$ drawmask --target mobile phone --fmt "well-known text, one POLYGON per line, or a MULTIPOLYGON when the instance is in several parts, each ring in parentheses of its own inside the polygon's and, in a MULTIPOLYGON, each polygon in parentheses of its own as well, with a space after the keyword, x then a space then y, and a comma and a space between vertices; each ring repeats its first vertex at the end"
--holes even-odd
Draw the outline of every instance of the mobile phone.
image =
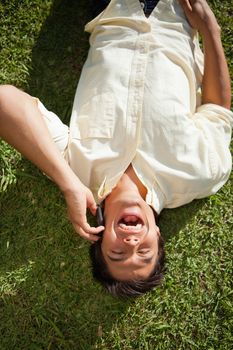
POLYGON ((104 219, 102 207, 103 206, 99 205, 97 207, 96 213, 96 217, 98 226, 104 226, 104 219))

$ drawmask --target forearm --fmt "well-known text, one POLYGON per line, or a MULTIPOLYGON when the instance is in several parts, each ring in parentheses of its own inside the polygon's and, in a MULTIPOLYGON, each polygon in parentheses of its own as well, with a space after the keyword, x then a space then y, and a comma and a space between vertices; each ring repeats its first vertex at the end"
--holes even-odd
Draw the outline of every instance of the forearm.
POLYGON ((79 181, 57 149, 48 131, 47 127, 35 102, 30 96, 12 87, 5 87, 1 90, 0 121, 0 136, 6 141, 18 150, 27 158, 31 161, 41 170, 49 176, 59 187, 63 192, 67 191, 72 187, 72 183, 79 181))
POLYGON ((212 103, 220 105, 227 108, 230 108, 231 102, 231 90, 229 73, 227 64, 222 45, 221 38, 221 31, 218 25, 215 23, 206 25, 205 30, 203 30, 201 34, 203 39, 204 49, 204 72, 202 86, 202 103, 212 103))
POLYGON ((88 207, 94 216, 97 206, 95 200, 91 191, 85 186, 81 182, 63 158, 57 148, 51 137, 44 120, 37 106, 35 99, 21 91, 11 86, 0 86, 0 137, 13 146, 45 173, 55 182, 63 193, 67 204, 69 218, 77 232, 83 237, 91 241, 95 241, 99 239, 98 234, 105 228, 102 226, 96 227, 92 227, 87 223, 86 213, 88 207))

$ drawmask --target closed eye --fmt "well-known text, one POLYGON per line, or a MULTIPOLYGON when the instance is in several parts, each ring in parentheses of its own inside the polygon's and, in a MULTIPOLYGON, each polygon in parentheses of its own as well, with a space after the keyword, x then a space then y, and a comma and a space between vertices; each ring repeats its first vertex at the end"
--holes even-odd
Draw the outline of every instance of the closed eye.
POLYGON ((150 252, 150 250, 148 249, 141 249, 136 252, 142 255, 144 255, 150 252))
MULTIPOLYGON (((120 257, 122 256, 117 257, 113 257, 108 255, 108 257, 111 261, 116 262, 121 262, 127 260, 127 257, 120 257)), ((146 264, 152 263, 151 262, 153 258, 153 256, 151 257, 142 259, 142 261, 145 265, 146 264)))
POLYGON ((119 255, 115 257, 114 255, 114 257, 109 255, 108 254, 108 258, 112 261, 118 262, 119 261, 124 261, 128 258, 122 257, 122 255, 117 254, 119 255))

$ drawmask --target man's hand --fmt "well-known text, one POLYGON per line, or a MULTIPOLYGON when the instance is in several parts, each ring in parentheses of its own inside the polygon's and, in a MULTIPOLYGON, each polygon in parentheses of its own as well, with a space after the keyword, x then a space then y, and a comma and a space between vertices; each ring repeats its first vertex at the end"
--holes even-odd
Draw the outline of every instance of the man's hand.
POLYGON ((76 186, 71 190, 64 192, 65 199, 67 204, 69 218, 75 229, 80 235, 82 237, 92 242, 97 241, 99 238, 98 233, 104 230, 104 226, 95 227, 91 227, 87 221, 86 212, 88 207, 91 212, 94 216, 96 213, 97 205, 96 205, 92 192, 85 186, 79 181, 78 181, 76 186))
POLYGON ((217 27, 219 28, 217 21, 214 14, 213 13, 208 4, 205 0, 179 0, 180 4, 181 5, 190 24, 193 28, 198 30, 201 34, 204 34, 207 28, 208 29, 213 27, 217 27))
POLYGON ((50 134, 43 117, 34 98, 12 86, 0 86, 0 137, 10 144, 14 147, 30 160, 43 172, 55 182, 65 197, 67 204, 70 219, 76 231, 84 238, 91 241, 96 241, 100 238, 96 235, 104 229, 104 226, 92 227, 88 224, 86 214, 88 207, 94 216, 97 206, 90 190, 82 184, 62 156, 54 142, 50 134), (17 133, 13 133, 12 130, 17 130, 17 133))
POLYGON ((221 40, 221 31, 214 14, 205 0, 179 0, 180 3, 191 26, 199 31, 203 39, 204 53, 204 73, 202 81, 202 103, 204 104, 211 103, 222 106, 229 109, 231 104, 231 89, 229 72, 221 40))

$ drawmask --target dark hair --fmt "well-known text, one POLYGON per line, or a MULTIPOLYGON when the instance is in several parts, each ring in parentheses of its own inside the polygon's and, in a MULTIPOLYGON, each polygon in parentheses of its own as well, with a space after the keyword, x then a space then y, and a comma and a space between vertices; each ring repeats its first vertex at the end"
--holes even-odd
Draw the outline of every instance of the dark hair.
POLYGON ((111 294, 115 296, 126 297, 137 297, 152 289, 160 284, 163 278, 164 262, 165 258, 164 245, 164 241, 160 234, 158 237, 158 256, 153 270, 149 277, 143 280, 133 280, 125 281, 117 280, 113 278, 109 271, 101 249, 102 238, 90 246, 90 256, 92 264, 92 269, 93 277, 103 285, 111 294))

